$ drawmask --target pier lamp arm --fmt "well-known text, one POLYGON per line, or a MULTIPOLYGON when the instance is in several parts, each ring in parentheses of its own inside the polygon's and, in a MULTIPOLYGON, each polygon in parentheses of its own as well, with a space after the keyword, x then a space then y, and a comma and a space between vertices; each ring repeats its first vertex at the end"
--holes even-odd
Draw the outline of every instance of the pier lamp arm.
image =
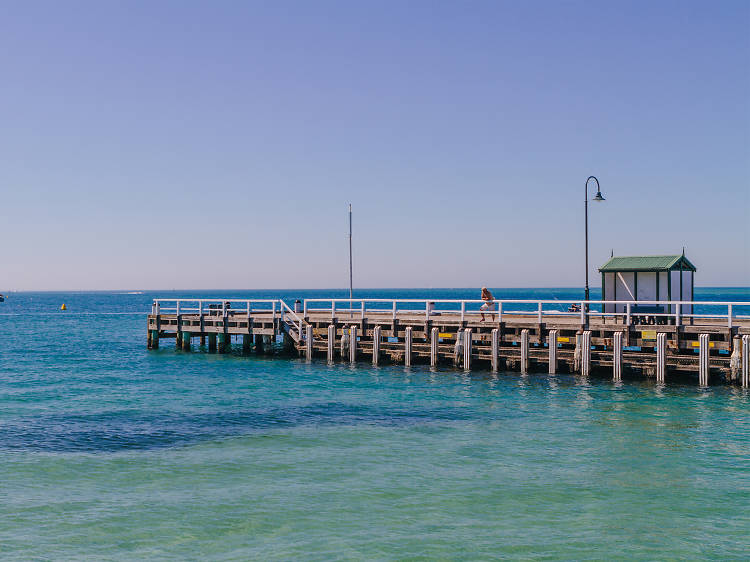
MULTIPOLYGON (((584 201, 585 215, 585 300, 589 301, 589 277, 588 240, 588 211, 589 191, 588 187, 591 180, 595 180, 597 189, 596 194, 592 199, 594 201, 600 202, 605 200, 601 193, 599 182, 595 176, 589 176, 585 183, 585 197, 584 201)), ((588 303, 586 306, 586 312, 588 312, 588 303)))

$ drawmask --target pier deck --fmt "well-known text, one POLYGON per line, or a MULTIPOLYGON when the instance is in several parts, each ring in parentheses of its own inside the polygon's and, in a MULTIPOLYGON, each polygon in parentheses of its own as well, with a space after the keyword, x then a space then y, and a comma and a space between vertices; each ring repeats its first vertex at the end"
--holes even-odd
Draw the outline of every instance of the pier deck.
POLYGON ((481 321, 480 301, 398 301, 370 299, 352 301, 312 299, 297 304, 296 310, 281 300, 250 301, 229 299, 199 300, 160 300, 155 301, 148 319, 148 347, 157 348, 161 339, 174 337, 179 348, 190 351, 193 338, 208 343, 208 352, 228 352, 233 340, 241 340, 243 352, 267 353, 277 348, 276 339, 283 339, 282 350, 314 359, 405 363, 450 364, 458 368, 553 373, 605 374, 619 380, 624 375, 653 377, 664 383, 670 377, 697 377, 699 384, 722 382, 750 385, 748 358, 750 351, 750 303, 659 303, 669 313, 644 315, 631 312, 644 302, 617 301, 623 312, 602 314, 601 301, 578 302, 579 312, 560 311, 561 301, 495 301, 495 310, 485 311, 485 321, 481 321), (696 313, 682 313, 697 308, 696 313))

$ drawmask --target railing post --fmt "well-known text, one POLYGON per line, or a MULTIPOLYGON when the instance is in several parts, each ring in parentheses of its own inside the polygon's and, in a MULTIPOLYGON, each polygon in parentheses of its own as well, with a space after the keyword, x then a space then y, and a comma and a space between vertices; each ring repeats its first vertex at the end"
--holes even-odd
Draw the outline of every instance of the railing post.
POLYGON ((543 306, 542 301, 538 302, 538 310, 537 315, 538 323, 540 324, 542 323, 543 315, 543 306))
POLYGON ((581 308, 580 316, 581 324, 584 325, 586 324, 586 306, 585 301, 581 301, 580 310, 581 308))
POLYGON ((160 315, 160 301, 157 300, 155 305, 156 307, 155 313, 157 316, 160 315))
POLYGON ((246 304, 246 311, 248 319, 248 321, 251 315, 251 301, 248 300, 246 304))
POLYGON ((425 321, 429 321, 430 309, 429 301, 425 301, 425 321))
POLYGON ((679 302, 676 307, 675 316, 675 324, 676 326, 680 326, 681 320, 680 322, 681 309, 681 305, 679 302))
POLYGON ((335 320, 335 302, 333 299, 331 302, 331 319, 332 321, 335 320))
POLYGON ((176 300, 176 315, 179 316, 180 314, 180 300, 176 300))
POLYGON ((303 305, 303 315, 304 319, 307 319, 308 315, 308 308, 307 299, 305 299, 303 305))
POLYGON ((392 320, 395 322, 397 315, 397 304, 395 300, 392 303, 392 320))
POLYGON ((629 326, 631 325, 631 303, 628 302, 626 305, 626 325, 629 326))
POLYGON ((460 320, 462 324, 464 323, 465 319, 465 301, 462 300, 461 303, 461 315, 460 320))
POLYGON ((361 303, 361 319, 364 323, 365 317, 365 303, 364 299, 361 303))
POLYGON ((500 300, 500 302, 498 302, 498 321, 499 323, 502 322, 503 310, 503 304, 500 300))
POLYGON ((728 304, 728 316, 727 314, 728 320, 728 328, 732 328, 733 324, 733 318, 732 320, 733 312, 733 306, 732 304, 728 304))

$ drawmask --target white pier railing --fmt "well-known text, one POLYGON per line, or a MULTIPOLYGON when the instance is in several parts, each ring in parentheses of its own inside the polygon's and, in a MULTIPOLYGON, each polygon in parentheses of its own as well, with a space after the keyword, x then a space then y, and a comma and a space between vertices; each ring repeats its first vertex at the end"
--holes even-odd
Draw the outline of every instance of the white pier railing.
POLYGON ((496 299, 490 302, 477 299, 383 299, 371 298, 349 299, 316 298, 304 300, 300 310, 290 307, 281 299, 154 299, 151 314, 188 314, 226 316, 270 314, 273 320, 279 319, 293 325, 301 338, 309 313, 329 313, 332 319, 337 317, 337 313, 364 319, 368 313, 388 314, 395 320, 399 313, 424 314, 425 319, 444 314, 458 315, 461 321, 475 320, 483 315, 490 321, 502 323, 504 315, 535 317, 540 323, 545 319, 565 317, 578 318, 583 325, 593 319, 610 318, 625 325, 651 323, 680 325, 687 321, 705 319, 731 328, 739 322, 750 320, 750 302, 704 301, 628 301, 542 300, 496 299))
POLYGON ((316 298, 303 300, 303 317, 307 318, 310 313, 330 312, 331 318, 336 318, 337 312, 364 319, 367 313, 389 313, 395 321, 399 313, 424 314, 425 319, 442 314, 458 314, 461 321, 474 320, 482 315, 492 321, 503 322, 503 315, 526 316, 535 317, 541 323, 545 317, 578 317, 581 323, 586 323, 592 318, 610 318, 622 321, 626 325, 637 323, 670 323, 681 325, 687 319, 709 319, 723 323, 731 328, 736 321, 750 319, 750 302, 702 301, 653 301, 549 300, 497 299, 490 301, 475 299, 454 300, 450 299, 344 299, 316 298))

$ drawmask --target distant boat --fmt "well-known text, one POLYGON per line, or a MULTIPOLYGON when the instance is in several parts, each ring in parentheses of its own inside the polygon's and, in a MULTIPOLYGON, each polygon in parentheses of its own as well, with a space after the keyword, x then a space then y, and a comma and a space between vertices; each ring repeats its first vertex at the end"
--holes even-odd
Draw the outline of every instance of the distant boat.
POLYGON ((4 302, 5 298, 4 295, 0 294, 0 302, 4 302))

